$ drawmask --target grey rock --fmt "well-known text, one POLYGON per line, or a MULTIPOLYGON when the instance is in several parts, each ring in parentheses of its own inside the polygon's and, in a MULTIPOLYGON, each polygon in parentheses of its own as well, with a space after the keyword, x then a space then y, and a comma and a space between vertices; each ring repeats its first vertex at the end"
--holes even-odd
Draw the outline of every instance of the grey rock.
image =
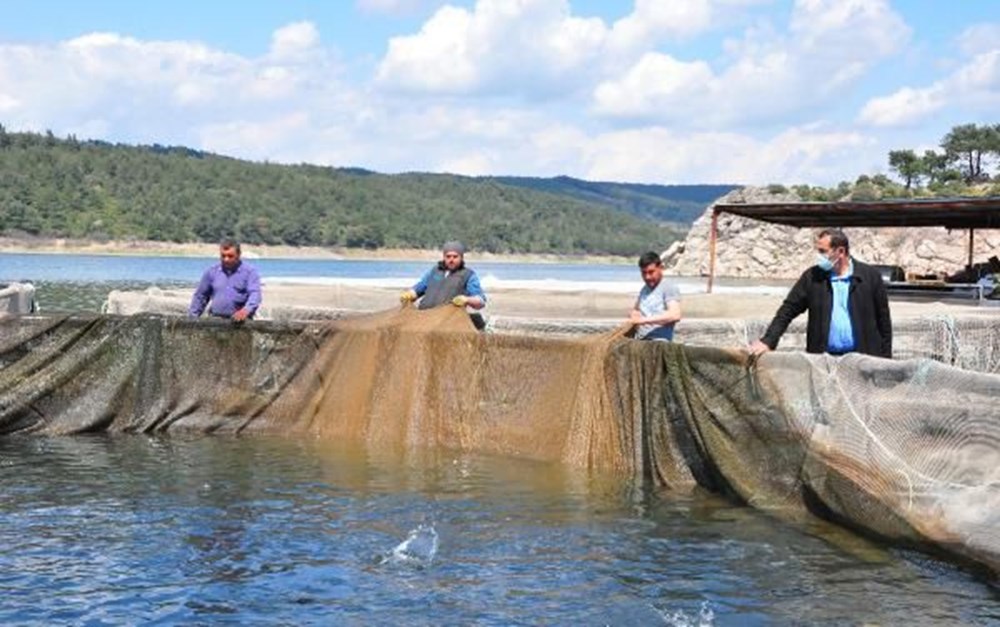
MULTIPOLYGON (((716 272, 717 277, 782 279, 795 279, 814 262, 813 242, 816 229, 800 229, 761 222, 729 214, 721 214, 718 221, 716 272)), ((907 272, 921 274, 951 274, 963 268, 967 260, 968 232, 931 227, 911 228, 846 228, 854 257, 869 263, 899 265, 907 272)), ((726 203, 799 202, 800 198, 793 193, 771 194, 764 188, 748 187, 733 191, 719 199, 696 220, 686 238, 670 257, 664 259, 669 274, 681 276, 706 276, 709 270, 709 245, 711 217, 715 204, 726 203)), ((1000 254, 1000 232, 986 231, 975 235, 974 260, 983 262, 991 255, 1000 254)))

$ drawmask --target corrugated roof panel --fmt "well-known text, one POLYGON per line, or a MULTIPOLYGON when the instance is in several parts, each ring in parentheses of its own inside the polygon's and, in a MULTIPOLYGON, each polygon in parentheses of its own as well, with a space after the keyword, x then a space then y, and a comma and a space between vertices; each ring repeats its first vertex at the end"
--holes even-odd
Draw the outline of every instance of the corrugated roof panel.
POLYGON ((940 226, 950 229, 977 229, 1000 228, 1000 197, 981 198, 900 200, 871 202, 835 202, 831 203, 803 202, 799 203, 717 204, 714 210, 773 223, 799 227, 911 227, 940 226))

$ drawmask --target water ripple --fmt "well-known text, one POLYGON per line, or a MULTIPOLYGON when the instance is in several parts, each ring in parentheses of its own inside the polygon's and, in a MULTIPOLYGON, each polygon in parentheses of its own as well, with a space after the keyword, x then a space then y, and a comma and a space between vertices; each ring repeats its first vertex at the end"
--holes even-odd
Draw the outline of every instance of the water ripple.
POLYGON ((0 504, 0 621, 4 624, 238 623, 355 624, 639 624, 650 625, 907 623, 984 624, 1000 620, 1000 596, 995 589, 948 565, 904 551, 887 551, 823 526, 796 528, 710 495, 652 493, 603 477, 587 477, 564 467, 515 460, 441 454, 395 458, 347 445, 264 438, 90 437, 0 440, 4 492, 0 504))

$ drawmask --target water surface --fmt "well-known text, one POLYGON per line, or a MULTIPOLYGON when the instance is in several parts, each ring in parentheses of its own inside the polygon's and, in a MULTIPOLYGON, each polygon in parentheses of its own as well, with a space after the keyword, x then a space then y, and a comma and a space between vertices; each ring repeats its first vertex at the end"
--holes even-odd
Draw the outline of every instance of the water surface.
MULTIPOLYGON (((33 283, 36 287, 36 300, 42 312, 98 312, 111 290, 143 290, 155 286, 163 289, 194 288, 206 268, 217 261, 213 258, 42 254, 0 254, 0 283, 18 281, 33 283)), ((265 281, 298 278, 313 280, 352 280, 396 288, 411 284, 431 265, 427 262, 363 260, 255 259, 249 261, 256 266, 265 281)), ((514 282, 558 281, 566 284, 584 286, 596 283, 634 285, 637 290, 640 283, 637 270, 630 265, 601 264, 484 262, 473 264, 479 274, 492 285, 514 282)))
MULTIPOLYGON (((165 289, 193 289, 204 270, 217 260, 210 258, 174 257, 135 257, 108 255, 12 254, 0 253, 0 283, 18 281, 31 282, 37 287, 36 298, 42 312, 98 312, 111 290, 144 290, 153 286, 165 289)), ((500 287, 612 291, 618 293, 637 293, 642 284, 638 270, 633 264, 479 262, 472 258, 470 264, 480 276, 487 291, 500 287)), ((431 266, 425 261, 275 259, 255 259, 249 261, 258 268, 265 283, 295 281, 321 284, 342 282, 399 289, 409 286, 431 266)), ((715 289, 720 292, 742 292, 783 293, 787 288, 787 281, 766 281, 739 279, 718 279, 715 289)), ((700 277, 669 277, 684 294, 701 293, 705 288, 705 279, 700 277)))
POLYGON ((444 453, 376 454, 351 446, 279 438, 89 436, 69 438, 16 438, 0 441, 0 545, 0 624, 228 623, 233 624, 579 624, 583 625, 934 624, 988 624, 1000 620, 998 591, 960 569, 905 551, 885 551, 830 527, 796 528, 707 494, 683 496, 648 492, 611 477, 593 477, 566 467, 517 460, 444 453), (392 551, 421 526, 437 533, 437 551, 416 547, 412 559, 400 559, 392 551))
MULTIPOLYGON (((65 281, 138 281, 152 283, 167 281, 185 281, 195 284, 206 267, 219 261, 215 258, 94 255, 29 254, 0 254, 0 281, 30 280, 65 281)), ((310 277, 375 279, 396 278, 417 278, 431 266, 427 261, 304 259, 248 259, 265 278, 310 277)), ((480 262, 471 257, 469 263, 481 276, 492 276, 502 280, 576 280, 585 282, 618 280, 640 283, 639 271, 631 264, 534 263, 480 262)))
MULTIPOLYGON (((711 495, 650 492, 612 477, 591 477, 575 469, 516 460, 432 452, 381 455, 353 446, 273 438, 90 437, 0 440, 0 588, 1 624, 267 623, 290 624, 671 624, 996 624, 1000 619, 998 590, 962 570, 914 553, 879 548, 830 526, 793 527, 711 495), (417 530, 432 530, 438 543, 403 544, 417 530)), ((191 286, 211 259, 0 255, 0 279, 36 281, 43 310, 97 311, 109 290, 191 286)), ((264 276, 315 276, 369 278, 418 275, 425 263, 260 260, 264 276)), ((633 281, 637 273, 631 266, 596 267, 543 264, 494 264, 500 280, 633 281)))

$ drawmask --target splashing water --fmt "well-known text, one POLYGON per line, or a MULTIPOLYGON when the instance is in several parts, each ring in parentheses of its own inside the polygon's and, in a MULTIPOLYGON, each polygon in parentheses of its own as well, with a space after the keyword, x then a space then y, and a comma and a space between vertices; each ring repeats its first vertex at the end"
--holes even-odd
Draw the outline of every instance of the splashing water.
POLYGON ((700 609, 697 615, 691 616, 680 610, 669 613, 663 610, 658 610, 665 624, 674 627, 710 627, 715 624, 715 616, 708 601, 703 601, 700 609))
POLYGON ((437 552, 439 544, 438 534, 432 525, 421 524, 409 532, 408 537, 384 556, 382 563, 406 564, 425 567, 430 566, 437 552))

